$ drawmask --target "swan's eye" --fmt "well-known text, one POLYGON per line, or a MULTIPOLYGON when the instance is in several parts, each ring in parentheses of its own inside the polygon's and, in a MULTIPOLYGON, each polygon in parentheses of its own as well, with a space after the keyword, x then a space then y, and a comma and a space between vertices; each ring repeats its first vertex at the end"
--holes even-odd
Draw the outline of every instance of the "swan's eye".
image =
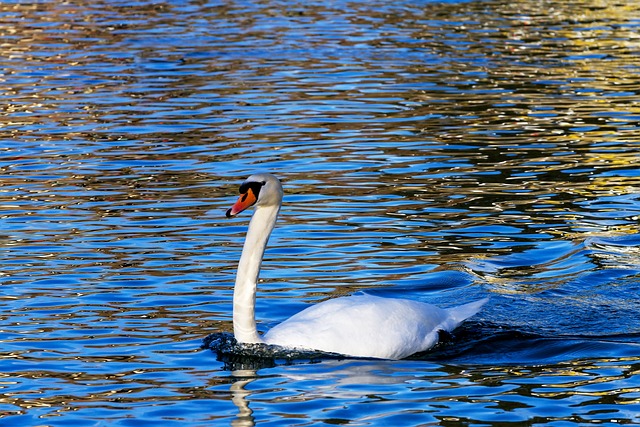
POLYGON ((239 193, 245 196, 242 197, 246 197, 246 194, 249 189, 251 189, 255 197, 257 198, 260 192, 260 190, 266 183, 266 181, 262 181, 260 182, 256 181, 253 181, 249 182, 245 182, 240 186, 239 193))

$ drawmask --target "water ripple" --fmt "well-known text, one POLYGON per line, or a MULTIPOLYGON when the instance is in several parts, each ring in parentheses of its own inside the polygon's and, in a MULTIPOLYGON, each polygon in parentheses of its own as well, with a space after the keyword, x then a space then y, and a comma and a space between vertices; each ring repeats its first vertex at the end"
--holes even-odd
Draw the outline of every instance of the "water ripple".
POLYGON ((3 24, 0 125, 0 263, 1 416, 11 425, 176 424, 386 424, 391 425, 540 423, 545 424, 638 423, 638 237, 639 208, 637 74, 640 16, 635 4, 519 0, 333 3, 128 1, 45 2, 3 2, 0 11, 3 24), (265 259, 256 312, 263 331, 312 303, 362 290, 449 306, 488 295, 492 299, 485 309, 432 352, 401 362, 323 359, 316 363, 228 366, 200 346, 204 336, 231 333, 232 284, 248 215, 230 221, 223 217, 240 182, 256 170, 270 170, 283 179, 287 196, 265 259))

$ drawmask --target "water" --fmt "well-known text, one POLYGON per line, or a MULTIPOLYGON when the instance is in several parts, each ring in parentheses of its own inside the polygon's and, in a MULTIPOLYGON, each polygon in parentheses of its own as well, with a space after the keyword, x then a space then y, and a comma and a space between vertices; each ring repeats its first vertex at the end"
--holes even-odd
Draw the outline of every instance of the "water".
POLYGON ((277 2, 131 1, 2 3, 0 151, 0 285, 1 424, 26 426, 261 425, 571 425, 640 423, 640 258, 638 224, 640 212, 638 65, 640 10, 633 2, 575 1, 277 2), (230 333, 232 283, 249 214, 230 221, 223 217, 244 178, 259 169, 274 172, 285 182, 285 204, 265 259, 256 312, 263 331, 315 301, 362 291, 450 306, 490 295, 491 301, 482 312, 434 350, 410 360, 396 362, 341 359, 273 359, 269 366, 226 363, 200 344, 209 333, 230 333))

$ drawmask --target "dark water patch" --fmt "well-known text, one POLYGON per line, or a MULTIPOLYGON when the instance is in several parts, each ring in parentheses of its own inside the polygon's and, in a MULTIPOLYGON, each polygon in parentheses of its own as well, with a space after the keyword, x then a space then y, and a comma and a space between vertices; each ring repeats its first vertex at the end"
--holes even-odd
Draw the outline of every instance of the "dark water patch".
POLYGON ((529 332, 506 328, 500 325, 470 322, 455 330, 450 339, 441 342, 430 352, 412 357, 412 359, 422 359, 436 361, 443 363, 493 365, 505 366, 510 364, 520 366, 565 363, 580 359, 595 359, 614 354, 621 357, 640 358, 640 334, 609 334, 600 336, 590 335, 550 334, 542 335, 529 332))
POLYGON ((216 354, 218 360, 224 364, 224 369, 232 371, 241 370, 256 370, 283 365, 318 363, 324 360, 341 360, 347 358, 341 354, 286 348, 278 346, 259 343, 252 344, 238 343, 231 333, 213 333, 203 339, 202 348, 210 350, 216 354))

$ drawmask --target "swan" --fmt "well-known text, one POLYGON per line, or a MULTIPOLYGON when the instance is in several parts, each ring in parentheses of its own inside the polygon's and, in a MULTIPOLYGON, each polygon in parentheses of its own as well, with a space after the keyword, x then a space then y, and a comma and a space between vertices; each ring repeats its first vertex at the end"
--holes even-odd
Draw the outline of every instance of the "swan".
POLYGON ((264 252, 278 215, 283 197, 283 190, 280 182, 273 174, 261 173, 252 175, 240 185, 238 201, 226 212, 226 217, 231 218, 255 204, 255 210, 249 225, 237 270, 233 299, 233 324, 234 336, 239 343, 262 343, 289 348, 336 353, 347 356, 398 360, 429 349, 437 343, 439 330, 452 331, 465 320, 478 312, 489 298, 448 309, 442 309, 429 304, 413 300, 382 297, 365 294, 334 298, 309 307, 272 328, 261 337, 257 330, 255 316, 256 288, 264 252))

